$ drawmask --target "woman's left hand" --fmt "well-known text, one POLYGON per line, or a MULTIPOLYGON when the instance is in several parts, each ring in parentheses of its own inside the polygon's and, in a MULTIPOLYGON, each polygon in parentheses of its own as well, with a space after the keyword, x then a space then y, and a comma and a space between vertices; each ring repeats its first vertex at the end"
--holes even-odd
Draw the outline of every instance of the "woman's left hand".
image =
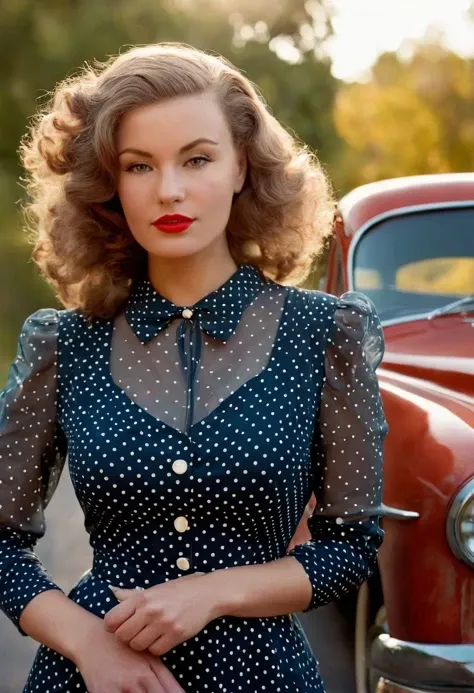
POLYGON ((143 590, 114 588, 113 592, 121 603, 110 610, 104 617, 105 628, 109 632, 113 632, 120 641, 128 645, 134 650, 140 651, 148 649, 151 654, 161 656, 177 645, 199 633, 210 621, 219 616, 215 587, 212 585, 211 574, 200 573, 184 576, 143 590))

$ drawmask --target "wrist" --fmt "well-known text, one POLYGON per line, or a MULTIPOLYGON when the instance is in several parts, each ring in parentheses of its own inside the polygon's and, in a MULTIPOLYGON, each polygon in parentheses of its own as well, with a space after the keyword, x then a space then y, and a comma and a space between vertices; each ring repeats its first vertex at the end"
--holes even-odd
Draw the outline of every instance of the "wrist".
POLYGON ((102 636, 106 633, 102 619, 90 613, 86 613, 80 625, 78 624, 71 639, 65 645, 66 655, 78 668, 84 656, 87 656, 87 651, 91 643, 96 642, 96 638, 102 636))
POLYGON ((233 616, 245 599, 239 581, 235 579, 235 572, 236 568, 229 568, 227 569, 219 569, 207 574, 211 591, 212 608, 211 611, 213 619, 225 616, 233 616))

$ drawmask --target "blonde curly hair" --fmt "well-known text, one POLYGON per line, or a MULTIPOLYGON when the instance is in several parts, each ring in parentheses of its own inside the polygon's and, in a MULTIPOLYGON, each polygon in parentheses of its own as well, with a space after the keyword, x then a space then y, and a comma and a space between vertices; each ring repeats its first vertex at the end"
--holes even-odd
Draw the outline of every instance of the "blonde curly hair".
POLYGON ((265 275, 280 283, 300 283, 305 280, 332 229, 335 206, 331 186, 316 156, 286 130, 270 113, 262 97, 252 83, 227 60, 183 44, 161 43, 140 47, 134 47, 104 63, 86 64, 76 75, 66 78, 57 85, 46 107, 35 115, 20 145, 21 160, 26 173, 28 199, 24 206, 26 229, 33 245, 32 258, 62 304, 67 308, 79 308, 85 316, 110 319, 129 296, 133 279, 147 272, 147 253, 134 239, 126 222, 116 190, 115 179, 117 164, 115 135, 121 116, 132 109, 171 98, 215 90, 232 134, 234 145, 246 152, 248 163, 247 177, 243 189, 234 200, 226 230, 229 249, 237 264, 248 263, 259 267, 265 275))

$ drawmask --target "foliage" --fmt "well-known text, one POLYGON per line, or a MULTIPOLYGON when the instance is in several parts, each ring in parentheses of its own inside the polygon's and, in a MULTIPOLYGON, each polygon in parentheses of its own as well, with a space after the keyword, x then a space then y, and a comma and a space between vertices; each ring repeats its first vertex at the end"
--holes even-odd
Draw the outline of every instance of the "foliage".
POLYGON ((373 69, 371 82, 364 84, 351 84, 340 90, 337 96, 335 110, 335 122, 338 132, 347 144, 340 161, 340 170, 346 187, 389 177, 444 172, 469 171, 474 170, 474 59, 466 60, 436 44, 419 45, 409 61, 403 62, 393 53, 382 55, 373 69))
MULTIPOLYGON (((274 115, 316 152, 328 171, 339 196, 358 184, 380 178, 427 172, 473 170, 474 158, 474 126, 472 106, 474 98, 474 61, 466 61, 434 44, 419 48, 410 61, 401 61, 394 53, 381 56, 368 84, 343 85, 332 76, 330 62, 324 53, 325 42, 332 32, 330 0, 167 0, 51 0, 41 3, 30 0, 0 0, 0 58, 5 78, 0 88, 0 212, 2 216, 0 291, 2 315, 2 343, 0 347, 0 371, 10 361, 18 332, 25 317, 38 308, 56 303, 29 260, 30 250, 21 231, 20 206, 23 194, 16 150, 32 114, 47 101, 56 83, 86 62, 101 61, 131 45, 177 40, 224 55, 246 73, 265 96, 274 115)), ((318 267, 306 283, 315 287, 319 274, 318 267)))

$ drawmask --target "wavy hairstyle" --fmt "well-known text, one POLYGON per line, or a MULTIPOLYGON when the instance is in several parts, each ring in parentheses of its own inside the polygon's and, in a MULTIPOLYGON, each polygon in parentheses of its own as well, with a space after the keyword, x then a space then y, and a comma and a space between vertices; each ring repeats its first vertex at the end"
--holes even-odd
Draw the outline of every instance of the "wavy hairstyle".
POLYGON ((121 116, 132 109, 175 97, 215 90, 232 134, 234 145, 246 152, 248 163, 247 177, 242 190, 234 199, 226 231, 229 248, 235 262, 254 264, 267 276, 280 283, 301 283, 308 275, 332 228, 334 201, 330 184, 316 156, 293 136, 271 115, 261 95, 249 80, 226 60, 183 44, 161 43, 142 47, 134 47, 104 63, 86 64, 77 74, 58 83, 46 107, 35 115, 20 145, 21 160, 26 173, 28 200, 24 205, 26 228, 33 246, 32 258, 62 304, 68 308, 79 308, 86 317, 110 319, 129 296, 133 280, 147 272, 147 253, 134 239, 127 225, 116 190, 115 177, 117 162, 115 135, 121 116))

